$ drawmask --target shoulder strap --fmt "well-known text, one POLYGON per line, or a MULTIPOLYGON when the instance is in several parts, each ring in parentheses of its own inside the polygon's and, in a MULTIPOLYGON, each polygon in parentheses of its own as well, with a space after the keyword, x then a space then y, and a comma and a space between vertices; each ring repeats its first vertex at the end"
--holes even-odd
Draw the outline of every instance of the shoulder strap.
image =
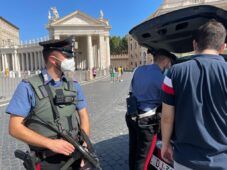
POLYGON ((59 130, 62 131, 62 127, 59 121, 60 119, 60 115, 57 109, 57 108, 54 103, 53 99, 53 95, 49 85, 46 85, 44 86, 48 95, 48 97, 50 101, 53 113, 54 120, 59 130))
POLYGON ((44 81, 41 74, 37 75, 36 75, 25 80, 23 81, 29 82, 27 83, 31 83, 30 84, 34 90, 39 99, 40 99, 44 98, 48 96, 44 87, 43 84, 44 81))
POLYGON ((64 89, 68 91, 71 91, 76 92, 77 91, 74 86, 74 82, 71 78, 67 77, 66 76, 67 82, 64 81, 63 84, 64 82, 64 89))

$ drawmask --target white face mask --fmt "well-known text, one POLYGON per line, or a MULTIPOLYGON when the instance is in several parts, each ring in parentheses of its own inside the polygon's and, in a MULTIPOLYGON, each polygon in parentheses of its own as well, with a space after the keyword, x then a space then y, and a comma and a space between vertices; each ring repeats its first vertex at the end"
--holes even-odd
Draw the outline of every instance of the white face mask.
POLYGON ((62 72, 69 71, 73 71, 71 72, 75 71, 75 63, 74 58, 69 58, 71 59, 66 59, 61 62, 61 70, 62 72))

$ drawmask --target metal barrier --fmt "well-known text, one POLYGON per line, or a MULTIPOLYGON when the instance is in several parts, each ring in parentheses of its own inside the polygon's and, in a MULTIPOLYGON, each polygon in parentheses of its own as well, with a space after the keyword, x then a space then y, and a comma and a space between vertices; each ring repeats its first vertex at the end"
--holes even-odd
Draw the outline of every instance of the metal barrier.
MULTIPOLYGON (((35 75, 35 73, 29 74, 23 73, 22 72, 21 77, 13 77, 15 78, 8 77, 1 77, 0 75, 0 101, 1 99, 10 98, 12 96, 17 86, 22 79, 25 79, 31 76, 35 75)), ((89 77, 88 71, 86 70, 79 70, 74 72, 70 75, 74 78, 73 79, 79 82, 81 82, 89 80, 88 75, 89 77)), ((106 75, 109 74, 107 70, 97 70, 97 77, 101 77, 106 75)))
POLYGON ((0 99, 8 98, 13 95, 14 92, 18 84, 22 79, 23 78, 16 78, 4 77, 0 77, 0 99))

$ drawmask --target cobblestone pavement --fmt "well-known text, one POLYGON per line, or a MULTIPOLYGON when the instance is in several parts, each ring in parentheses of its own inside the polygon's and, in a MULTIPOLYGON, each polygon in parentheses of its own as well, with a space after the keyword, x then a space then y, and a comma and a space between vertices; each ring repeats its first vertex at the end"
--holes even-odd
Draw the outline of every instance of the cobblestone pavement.
MULTIPOLYGON (((123 82, 110 82, 109 77, 102 80, 88 84, 82 86, 83 89, 88 102, 91 122, 91 129, 92 142, 93 142, 101 162, 102 168, 105 170, 127 170, 128 168, 127 163, 128 165, 128 133, 124 118, 126 110, 125 99, 127 96, 129 84, 131 77, 131 73, 125 73, 123 82)), ((4 115, 5 107, 1 107, 0 110, 0 170, 24 170, 22 163, 14 157, 13 150, 19 149, 26 150, 27 146, 23 143, 13 138, 8 135, 8 121, 9 117, 6 113, 4 115)))

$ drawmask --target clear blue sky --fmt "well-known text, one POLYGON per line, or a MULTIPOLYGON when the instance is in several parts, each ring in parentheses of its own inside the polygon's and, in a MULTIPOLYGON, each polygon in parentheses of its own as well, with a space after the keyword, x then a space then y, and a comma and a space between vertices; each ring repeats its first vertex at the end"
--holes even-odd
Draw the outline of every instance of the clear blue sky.
POLYGON ((57 7, 60 17, 62 17, 77 10, 79 10, 93 17, 98 18, 99 16, 99 12, 102 8, 104 14, 104 18, 107 18, 112 28, 110 32, 111 36, 116 35, 123 36, 127 34, 130 29, 134 26, 138 24, 149 16, 162 4, 162 0, 1 0, 0 7, 0 16, 1 16, 15 25, 20 28, 20 39, 24 41, 25 40, 29 40, 34 38, 38 38, 49 34, 45 27, 48 21, 48 10, 52 7, 57 7))

